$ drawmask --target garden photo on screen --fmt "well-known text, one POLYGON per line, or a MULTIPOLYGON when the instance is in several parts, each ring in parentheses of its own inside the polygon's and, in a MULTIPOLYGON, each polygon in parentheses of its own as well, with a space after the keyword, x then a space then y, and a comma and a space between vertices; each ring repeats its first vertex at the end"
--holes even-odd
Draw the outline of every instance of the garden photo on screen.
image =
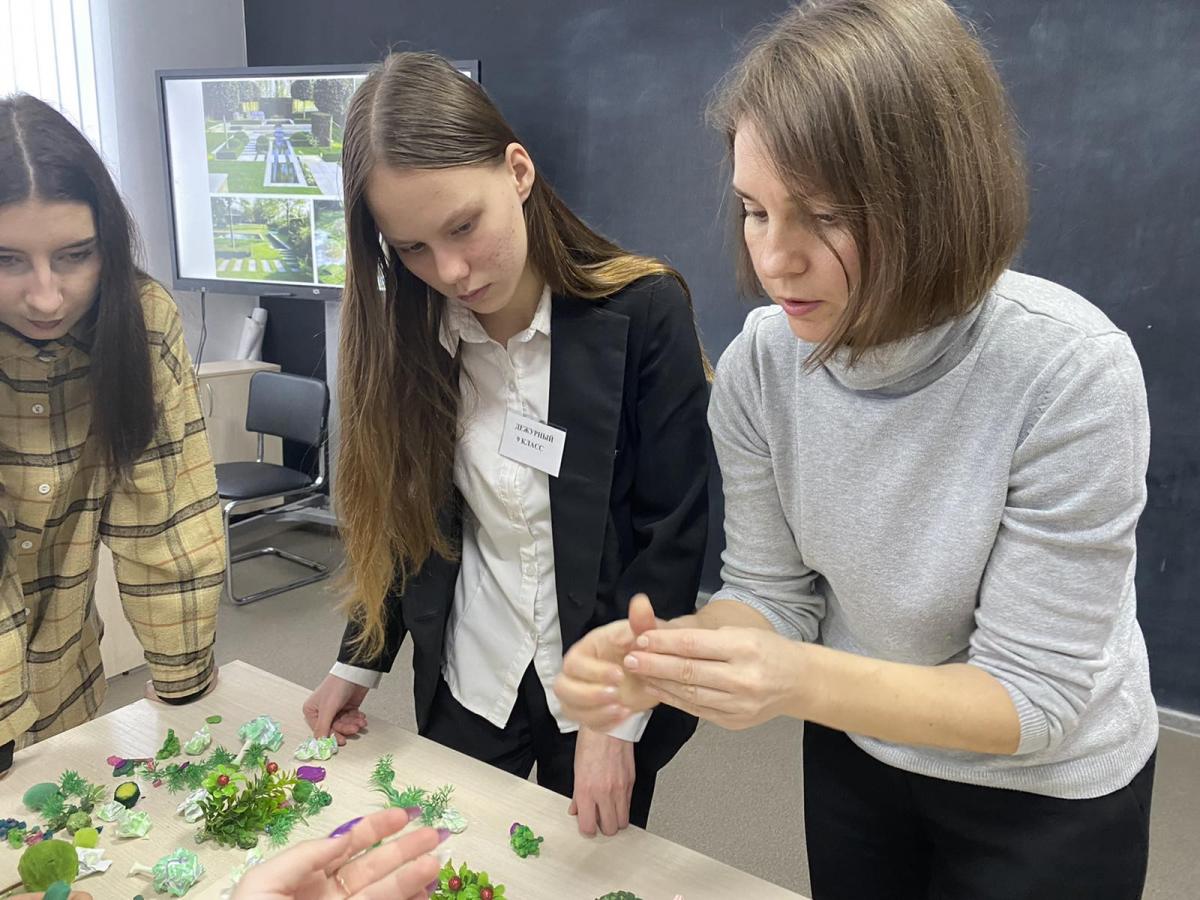
POLYGON ((344 208, 341 202, 318 200, 314 202, 314 242, 318 283, 341 286, 344 280, 345 268, 346 237, 344 226, 344 208))
POLYGON ((313 273, 312 236, 309 201, 284 197, 274 199, 218 196, 211 197, 214 244, 218 276, 239 279, 311 282, 313 273))
POLYGON ((341 141, 349 99, 363 78, 362 74, 292 78, 224 78, 203 81, 202 93, 214 276, 223 279, 341 286, 344 277, 345 249, 342 202, 341 141))

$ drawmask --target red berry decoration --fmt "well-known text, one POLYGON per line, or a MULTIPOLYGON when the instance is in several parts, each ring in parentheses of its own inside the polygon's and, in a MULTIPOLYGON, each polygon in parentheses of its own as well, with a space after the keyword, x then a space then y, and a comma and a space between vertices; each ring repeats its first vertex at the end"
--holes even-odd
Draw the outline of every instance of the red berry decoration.
POLYGON ((456 892, 462 889, 463 883, 461 878, 457 876, 449 878, 448 884, 448 888, 452 891, 456 892))
POLYGON ((278 770, 279 767, 277 763, 272 761, 268 763, 266 767, 266 771, 270 774, 275 774, 278 770))
POLYGON ((481 900, 493 900, 494 896, 494 890, 490 887, 484 887, 480 889, 480 896, 481 900))
POLYGON ((218 777, 217 782, 218 786, 225 787, 230 783, 230 779, 228 775, 223 774, 218 777))

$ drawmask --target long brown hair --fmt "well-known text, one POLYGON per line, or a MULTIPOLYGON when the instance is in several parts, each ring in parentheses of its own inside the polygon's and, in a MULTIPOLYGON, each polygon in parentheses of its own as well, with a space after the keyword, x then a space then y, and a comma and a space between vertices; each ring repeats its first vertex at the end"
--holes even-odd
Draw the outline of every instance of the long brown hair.
MULTIPOLYGON (((709 110, 710 121, 724 134, 731 158, 736 130, 748 122, 765 144, 776 169, 802 207, 810 207, 815 195, 831 203, 856 242, 861 266, 859 283, 850 285, 850 302, 830 335, 808 360, 814 366, 845 346, 854 362, 869 348, 914 334, 963 314, 979 303, 1020 247, 1027 221, 1027 193, 1021 152, 1003 87, 983 47, 944 0, 809 0, 790 10, 753 40, 746 54, 727 76, 709 110)), ((741 234, 741 219, 736 215, 739 284, 747 295, 763 296, 741 234)))
POLYGON ((151 280, 134 262, 137 238, 133 222, 101 158, 86 138, 60 113, 41 100, 22 93, 0 99, 0 206, 29 200, 82 202, 92 208, 101 267, 97 297, 89 315, 93 324, 89 375, 92 411, 91 435, 98 445, 101 461, 118 475, 127 475, 152 438, 157 420, 150 353, 140 293, 151 280))
MULTIPOLYGON (((433 553, 453 559, 457 551, 438 519, 451 494, 452 467, 458 434, 459 370, 438 340, 443 300, 407 269, 385 245, 365 199, 366 186, 373 168, 380 165, 403 169, 439 169, 501 162, 517 137, 481 87, 435 54, 393 53, 371 72, 352 98, 346 120, 342 156, 347 237, 347 272, 342 304, 339 391, 342 415, 337 484, 340 530, 347 556, 347 593, 343 606, 357 627, 356 652, 360 658, 377 655, 385 636, 384 601, 389 590, 403 591, 409 579, 433 553)), ((656 259, 631 254, 592 230, 568 209, 544 178, 538 177, 524 206, 530 263, 553 292, 588 299, 603 299, 643 276, 666 275, 688 288, 677 271, 656 259)))

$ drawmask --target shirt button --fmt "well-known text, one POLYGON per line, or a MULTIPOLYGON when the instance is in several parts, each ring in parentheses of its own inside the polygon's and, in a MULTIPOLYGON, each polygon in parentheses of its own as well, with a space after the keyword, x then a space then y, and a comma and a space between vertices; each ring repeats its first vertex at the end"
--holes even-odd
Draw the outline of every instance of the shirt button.
POLYGON ((45 408, 43 404, 37 403, 32 405, 32 412, 39 415, 45 412, 45 408))
POLYGON ((38 360, 44 363, 49 363, 54 361, 56 357, 52 354, 44 353, 37 356, 38 360))
POLYGON ((26 550, 32 549, 33 545, 32 541, 26 540, 21 543, 21 549, 26 550))
POLYGON ((38 486, 38 492, 43 495, 49 494, 51 490, 51 486, 44 483, 38 486))

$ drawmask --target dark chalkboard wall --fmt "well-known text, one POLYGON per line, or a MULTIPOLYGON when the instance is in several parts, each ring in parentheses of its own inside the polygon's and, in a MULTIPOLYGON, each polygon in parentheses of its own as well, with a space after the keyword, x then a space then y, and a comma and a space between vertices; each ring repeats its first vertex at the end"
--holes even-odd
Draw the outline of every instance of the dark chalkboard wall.
MULTIPOLYGON (((1200 283, 1200 68, 1194 60, 1200 42, 1200 5, 1193 0, 1129 3, 1124 0, 962 0, 956 6, 981 28, 1009 89, 1026 135, 1033 193, 1033 222, 1019 267, 1067 285, 1092 300, 1131 335, 1144 364, 1153 428, 1149 505, 1140 525, 1139 599, 1158 699, 1165 706, 1200 713, 1200 283)), ((715 357, 739 329, 747 307, 734 294, 722 206, 722 147, 702 122, 705 100, 750 30, 787 7, 776 0, 522 0, 518 3, 472 0, 246 0, 247 59, 251 65, 345 63, 377 59, 390 46, 482 60, 482 80, 563 197, 592 224, 631 248, 665 257, 681 269, 694 289, 704 342, 715 357)), ((705 581, 715 582, 715 557, 705 581)))

